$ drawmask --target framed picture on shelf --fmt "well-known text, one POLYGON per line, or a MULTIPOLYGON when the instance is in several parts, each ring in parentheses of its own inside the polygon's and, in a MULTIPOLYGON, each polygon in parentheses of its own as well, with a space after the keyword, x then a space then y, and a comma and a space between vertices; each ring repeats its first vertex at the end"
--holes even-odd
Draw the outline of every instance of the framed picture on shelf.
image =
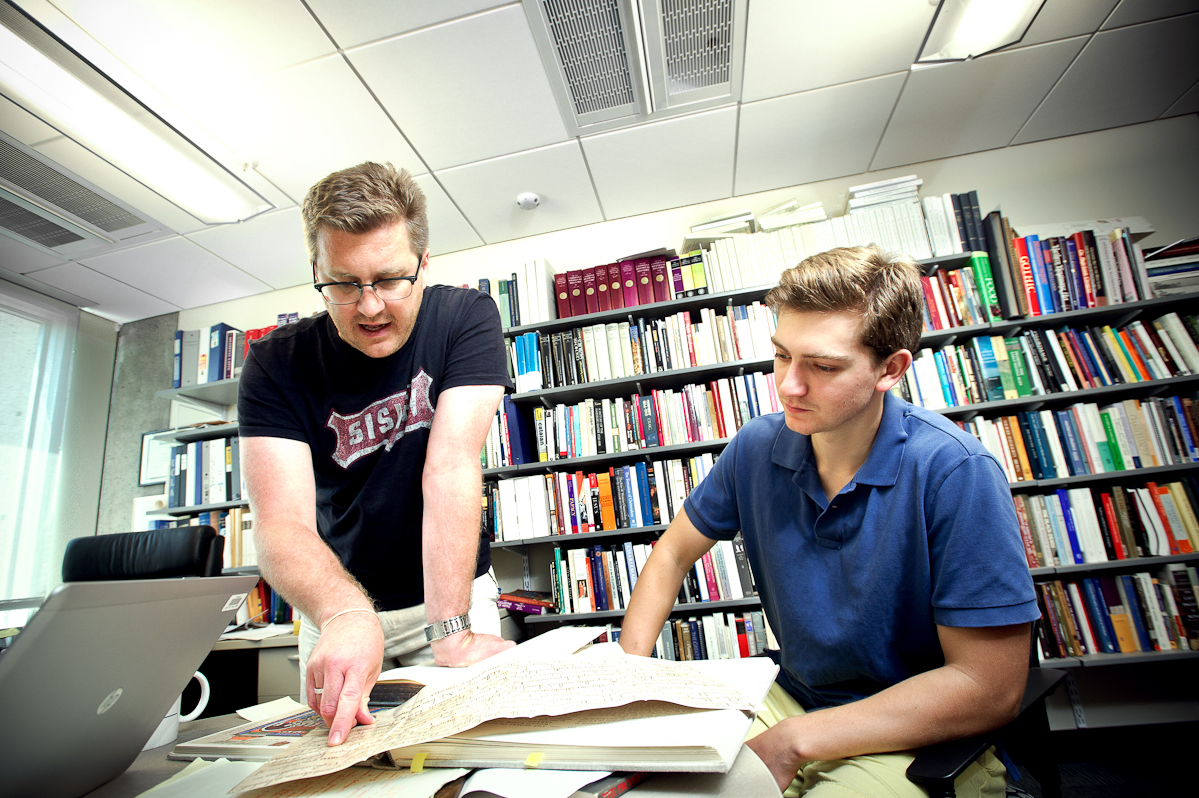
POLYGON ((157 484, 164 484, 169 474, 169 464, 172 446, 171 442, 163 440, 156 440, 155 436, 169 430, 160 430, 142 433, 140 463, 139 486, 145 486, 157 484))

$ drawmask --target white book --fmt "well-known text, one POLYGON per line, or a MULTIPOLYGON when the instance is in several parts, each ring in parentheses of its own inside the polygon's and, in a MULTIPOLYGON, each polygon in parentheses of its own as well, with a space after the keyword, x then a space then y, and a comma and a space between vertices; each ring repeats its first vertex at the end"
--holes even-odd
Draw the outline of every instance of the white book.
POLYGON ((1155 506, 1147 488, 1139 487, 1134 487, 1138 503, 1138 509, 1142 518, 1148 527, 1146 531, 1150 542, 1150 554, 1154 556, 1164 556, 1170 553, 1169 540, 1155 506))
POLYGON ((1102 653, 1102 649, 1097 644, 1090 627, 1090 622, 1084 612, 1086 605, 1081 596, 1077 583, 1071 582, 1064 583, 1072 603, 1076 607, 1076 611, 1083 616, 1078 625, 1087 653, 1102 653))
POLYGON ((609 360, 609 366, 610 378, 615 379, 630 376, 625 370, 625 363, 622 351, 619 323, 611 322, 604 325, 606 341, 606 349, 609 360))
POLYGON ((499 479, 497 483, 499 502, 499 522, 497 531, 502 541, 519 540, 519 511, 516 493, 517 479, 499 479))
POLYGON ((1071 539, 1070 540, 1060 499, 1057 494, 1047 494, 1045 498, 1046 506, 1050 517, 1050 521, 1055 531, 1055 538, 1058 542, 1059 559, 1066 564, 1071 564, 1080 561, 1076 556, 1071 539))
POLYGON ((1084 550, 1084 562, 1107 562, 1108 558, 1103 542, 1101 530, 1090 491, 1085 488, 1067 489, 1075 525, 1081 539, 1085 539, 1084 550))
POLYGON ((1060 346, 1060 343, 1056 335, 1050 334, 1044 336, 1048 341, 1053 356, 1056 360, 1065 378, 1068 390, 1075 391, 1079 389, 1074 377, 1060 346))
POLYGON ((1160 339, 1170 355, 1180 375, 1186 375, 1195 373, 1191 368, 1187 360, 1182 354, 1181 350, 1175 344, 1172 337, 1159 320, 1152 321, 1152 323, 1160 339))
POLYGON ((544 475, 536 475, 527 478, 529 482, 529 493, 533 525, 531 537, 547 537, 551 535, 549 512, 549 500, 544 475))
POLYGON ((1149 574, 1145 572, 1139 572, 1132 575, 1139 583, 1147 604, 1152 605, 1146 608, 1145 616, 1145 622, 1151 624, 1153 633, 1151 637, 1155 638, 1157 647, 1164 651, 1172 648, 1172 644, 1164 623, 1163 617, 1159 603, 1159 594, 1157 588, 1149 574))
MULTIPOLYGON (((630 333, 630 322, 617 322, 617 338, 616 349, 620 354, 622 376, 629 377, 636 375, 632 355, 632 349, 630 333)), ((610 352, 612 347, 610 340, 610 352)))
POLYGON ((1093 404, 1076 404, 1071 407, 1077 408, 1077 415, 1083 427, 1083 439, 1082 443, 1085 447, 1092 465, 1092 473, 1105 473, 1106 469, 1101 456, 1097 447, 1097 443, 1102 440, 1106 440, 1106 433, 1098 414, 1097 406, 1093 404))
MULTIPOLYGON (((612 379, 615 375, 611 371, 612 362, 608 347, 608 338, 605 324, 596 324, 585 328, 591 333, 590 340, 593 345, 598 378, 600 381, 612 379)), ((585 341, 589 339, 585 331, 585 341)))
POLYGON ((520 326, 535 323, 532 313, 532 309, 535 305, 535 300, 531 304, 530 295, 535 289, 531 265, 525 261, 516 268, 517 287, 518 293, 517 304, 520 326))
POLYGON ((586 378, 587 382, 597 381, 601 379, 596 350, 594 326, 585 326, 581 328, 583 340, 584 360, 584 364, 587 374, 586 378))
POLYGON ((1145 352, 1148 357, 1147 365, 1151 370, 1155 379, 1164 379, 1173 376, 1162 358, 1143 324, 1140 320, 1135 320, 1128 325, 1129 329, 1135 334, 1145 352))
POLYGON ((1164 327, 1177 350, 1181 355, 1191 373, 1199 373, 1199 350, 1188 334, 1183 323, 1176 312, 1171 312, 1161 317, 1157 320, 1164 327))
POLYGON ((946 217, 950 241, 953 248, 952 250, 953 254, 964 253, 964 248, 953 207, 951 194, 947 193, 942 196, 942 202, 946 217))

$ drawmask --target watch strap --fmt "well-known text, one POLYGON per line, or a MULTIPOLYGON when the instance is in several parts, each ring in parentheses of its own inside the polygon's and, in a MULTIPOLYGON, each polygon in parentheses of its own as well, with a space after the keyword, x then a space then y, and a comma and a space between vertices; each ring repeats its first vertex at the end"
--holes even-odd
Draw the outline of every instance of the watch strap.
POLYGON ((425 627, 425 634, 427 642, 433 642, 454 634, 470 629, 470 622, 469 615, 463 614, 445 620, 433 622, 425 627))

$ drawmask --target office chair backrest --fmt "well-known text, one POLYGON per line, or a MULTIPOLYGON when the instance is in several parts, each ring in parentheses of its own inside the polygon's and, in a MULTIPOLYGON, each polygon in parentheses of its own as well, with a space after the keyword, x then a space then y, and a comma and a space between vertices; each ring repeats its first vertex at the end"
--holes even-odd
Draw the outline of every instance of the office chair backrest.
POLYGON ((210 526, 191 526, 139 532, 115 534, 78 538, 69 541, 64 554, 62 576, 64 582, 133 579, 149 579, 188 576, 216 576, 221 574, 224 539, 210 526))

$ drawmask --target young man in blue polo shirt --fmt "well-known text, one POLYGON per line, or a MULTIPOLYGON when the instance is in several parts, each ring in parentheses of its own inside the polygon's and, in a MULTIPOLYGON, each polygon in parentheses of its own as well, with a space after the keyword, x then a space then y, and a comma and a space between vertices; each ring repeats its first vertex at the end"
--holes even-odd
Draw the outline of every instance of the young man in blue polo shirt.
MULTIPOLYGON (((785 273, 764 300, 776 314, 774 379, 784 412, 757 417, 740 430, 662 536, 636 585, 619 642, 630 653, 649 655, 687 572, 709 547, 741 530, 768 621, 779 643, 780 673, 748 742, 789 795, 926 795, 903 775, 914 748, 999 727, 1016 715, 1026 679, 1031 621, 1039 616, 1005 476, 996 460, 972 437, 945 419, 888 393, 910 365, 921 334, 923 297, 918 267, 872 247, 835 249, 807 259, 785 273)), ((959 778, 957 795, 1004 794, 1002 765, 989 753, 959 778)))

